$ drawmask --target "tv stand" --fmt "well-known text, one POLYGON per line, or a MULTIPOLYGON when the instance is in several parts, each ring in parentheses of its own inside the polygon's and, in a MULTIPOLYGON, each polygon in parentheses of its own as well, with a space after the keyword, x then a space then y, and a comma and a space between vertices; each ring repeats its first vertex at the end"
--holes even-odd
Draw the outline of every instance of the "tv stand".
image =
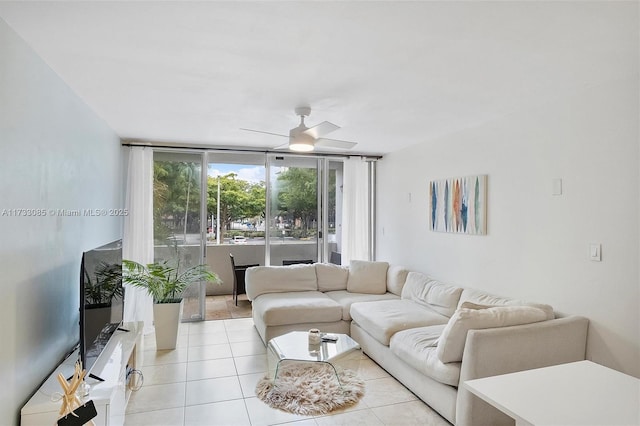
MULTIPOLYGON (((129 380, 133 381, 137 380, 137 375, 127 375, 127 371, 140 369, 142 357, 142 340, 143 322, 132 322, 122 324, 126 329, 115 332, 94 364, 85 381, 90 386, 89 393, 83 401, 93 400, 98 414, 93 420, 97 426, 111 426, 124 424, 126 406, 131 392, 130 388, 135 387, 138 383, 129 383, 129 380)), ((75 363, 78 358, 78 349, 67 357, 65 361, 54 371, 21 410, 21 426, 43 425, 50 426, 56 424, 62 401, 52 402, 51 398, 54 393, 62 391, 57 379, 58 374, 62 373, 64 377, 71 377, 75 368, 75 363)))

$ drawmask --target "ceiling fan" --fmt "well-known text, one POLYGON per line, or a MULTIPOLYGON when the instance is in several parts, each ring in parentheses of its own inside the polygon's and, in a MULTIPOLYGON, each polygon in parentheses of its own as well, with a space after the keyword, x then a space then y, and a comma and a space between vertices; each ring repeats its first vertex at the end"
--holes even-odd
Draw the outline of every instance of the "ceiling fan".
POLYGON ((280 136, 289 138, 289 143, 273 148, 278 149, 288 148, 293 151, 304 152, 308 152, 313 151, 316 147, 342 149, 351 149, 358 143, 332 139, 321 137, 327 134, 340 128, 340 127, 332 123, 325 121, 312 127, 307 127, 304 121, 305 117, 309 116, 311 112, 311 108, 307 106, 304 106, 295 108, 295 114, 301 117, 299 126, 290 130, 288 135, 279 134, 275 133, 251 129, 242 128, 241 130, 280 136))

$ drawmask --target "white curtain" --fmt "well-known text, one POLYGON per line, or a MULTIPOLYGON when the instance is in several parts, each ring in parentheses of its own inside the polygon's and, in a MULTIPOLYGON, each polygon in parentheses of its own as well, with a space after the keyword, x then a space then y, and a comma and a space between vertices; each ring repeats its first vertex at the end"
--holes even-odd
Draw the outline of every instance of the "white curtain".
POLYGON ((370 218, 369 205, 369 164, 360 157, 352 157, 344 162, 342 237, 342 249, 341 260, 343 265, 349 265, 350 260, 370 260, 369 247, 370 218))
MULTIPOLYGON (((129 211, 124 221, 123 244, 123 258, 145 264, 152 263, 154 259, 153 236, 153 152, 151 148, 145 147, 131 147, 129 155, 125 207, 129 211)), ((124 321, 144 321, 144 334, 153 333, 153 301, 146 291, 135 287, 127 286, 125 290, 125 304, 124 321)))

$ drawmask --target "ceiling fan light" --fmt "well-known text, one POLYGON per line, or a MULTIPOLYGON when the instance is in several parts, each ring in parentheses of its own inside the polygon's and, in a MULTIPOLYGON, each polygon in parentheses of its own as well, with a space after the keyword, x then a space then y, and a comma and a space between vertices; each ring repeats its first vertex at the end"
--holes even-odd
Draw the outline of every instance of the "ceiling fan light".
POLYGON ((289 149, 293 151, 302 152, 309 152, 314 150, 315 141, 313 137, 303 134, 301 134, 296 137, 292 139, 289 145, 289 149))
POLYGON ((306 143, 291 143, 289 147, 291 151, 304 152, 309 152, 314 150, 314 146, 306 143))

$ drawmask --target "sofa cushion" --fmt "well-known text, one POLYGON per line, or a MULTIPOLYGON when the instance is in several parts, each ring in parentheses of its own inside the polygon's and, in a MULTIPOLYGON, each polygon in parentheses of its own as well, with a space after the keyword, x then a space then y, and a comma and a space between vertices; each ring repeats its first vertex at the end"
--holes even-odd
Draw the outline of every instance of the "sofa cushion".
POLYGON ((347 290, 354 293, 377 294, 384 294, 387 290, 387 276, 388 262, 352 260, 349 266, 349 275, 347 283, 347 290))
POLYGON ((477 304, 497 306, 532 306, 543 310, 546 314, 546 319, 554 319, 555 315, 552 306, 545 304, 533 303, 520 300, 502 297, 493 295, 474 289, 464 289, 460 297, 457 308, 460 308, 463 302, 472 302, 477 304))
POLYGON ((322 292, 329 291, 346 290, 347 286, 347 282, 349 275, 349 267, 325 263, 316 263, 315 265, 316 271, 318 290, 322 292))
POLYGON ((323 293, 315 291, 307 292, 295 292, 273 293, 263 294, 254 300, 252 306, 254 316, 259 315, 266 326, 273 326, 303 323, 340 321, 342 318, 342 307, 336 302, 323 293))
POLYGON ((394 265, 390 265, 387 271, 387 291, 396 295, 400 296, 408 274, 410 271, 403 266, 394 265))
POLYGON ((317 290, 316 265, 302 264, 288 266, 261 266, 248 268, 245 274, 245 281, 246 293, 249 300, 253 300, 261 294, 270 293, 276 293, 298 291, 306 291, 317 290))
POLYGON ((519 325, 543 321, 547 319, 546 313, 539 308, 528 306, 496 306, 484 309, 468 308, 463 304, 449 320, 439 339, 436 352, 438 357, 443 363, 456 362, 461 362, 468 330, 475 329, 483 329, 519 325))
POLYGON ((352 304, 350 313, 353 320, 363 329, 383 345, 388 346, 391 338, 396 332, 406 329, 447 323, 448 317, 437 313, 415 302, 408 300, 397 299, 395 300, 387 300, 368 302, 360 302, 352 304))
POLYGON ((325 292, 326 295, 341 305, 343 310, 342 319, 346 321, 351 321, 350 309, 352 304, 358 302, 364 302, 382 300, 396 300, 400 298, 392 293, 378 294, 353 293, 343 290, 341 291, 337 291, 325 292))
POLYGON ((446 324, 432 326, 416 328, 400 331, 393 335, 390 341, 390 348, 392 352, 405 362, 421 373, 439 382, 453 386, 458 386, 460 375, 461 363, 444 363, 436 356, 437 341, 446 324))
POLYGON ((454 313, 463 289, 434 280, 426 275, 419 272, 412 271, 408 273, 401 295, 402 299, 407 299, 425 305, 439 313, 448 317, 454 313))

